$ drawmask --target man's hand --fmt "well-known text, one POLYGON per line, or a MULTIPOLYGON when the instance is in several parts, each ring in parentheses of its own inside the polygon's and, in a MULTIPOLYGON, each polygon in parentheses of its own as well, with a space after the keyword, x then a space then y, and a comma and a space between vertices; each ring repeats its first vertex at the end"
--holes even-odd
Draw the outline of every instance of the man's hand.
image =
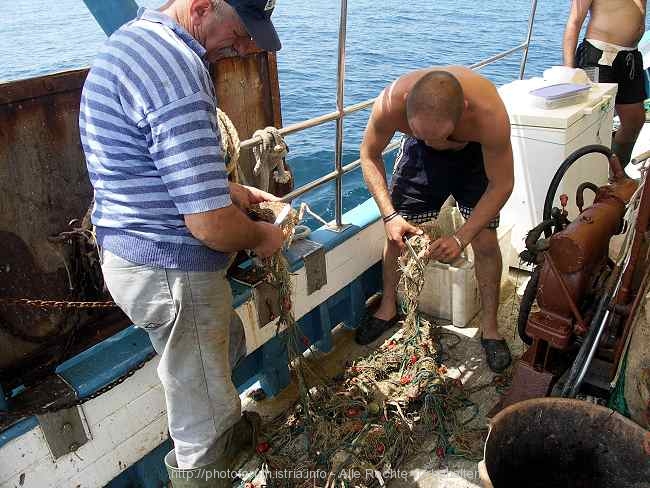
POLYGON ((423 233, 422 230, 410 224, 402 217, 398 215, 394 218, 385 224, 385 231, 390 244, 398 246, 400 250, 404 250, 403 236, 411 234, 414 235, 419 235, 423 233))
POLYGON ((456 260, 460 256, 462 249, 456 240, 450 236, 443 237, 436 240, 429 246, 427 254, 430 259, 436 260, 445 263, 450 263, 456 260))
POLYGON ((263 238, 260 244, 256 247, 253 250, 257 256, 264 258, 271 256, 282 247, 284 238, 283 233, 280 227, 266 222, 258 222, 257 224, 261 227, 263 234, 263 238))
POLYGON ((251 205, 261 203, 265 201, 278 201, 279 198, 269 193, 256 188, 242 185, 231 182, 229 186, 231 195, 231 199, 236 206, 245 211, 249 209, 251 205))

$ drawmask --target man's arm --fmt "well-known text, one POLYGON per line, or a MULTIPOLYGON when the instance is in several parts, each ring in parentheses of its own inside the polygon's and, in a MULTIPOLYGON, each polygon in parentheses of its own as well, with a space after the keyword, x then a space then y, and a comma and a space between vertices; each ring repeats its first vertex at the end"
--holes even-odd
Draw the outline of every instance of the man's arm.
POLYGON ((466 244, 470 243, 481 230, 487 227, 490 221, 496 216, 507 201, 512 191, 514 183, 513 155, 510 138, 510 126, 507 114, 504 109, 502 113, 498 115, 499 120, 493 122, 491 133, 491 143, 483 145, 484 166, 488 182, 487 188, 472 212, 471 216, 463 226, 455 234, 466 244))
POLYGON ((390 128, 383 119, 387 116, 385 108, 388 96, 384 90, 380 95, 375 103, 366 128, 360 150, 360 156, 363 175, 369 190, 376 202, 382 216, 390 215, 394 210, 388 190, 383 157, 383 152, 390 142, 395 132, 394 128, 390 128))
POLYGON ((283 240, 282 232, 279 227, 265 222, 256 222, 247 217, 235 204, 229 206, 210 211, 183 215, 186 225, 193 236, 208 247, 221 252, 233 252, 251 248, 259 257, 266 257, 272 254, 281 247, 283 240))
MULTIPOLYGON (((360 151, 361 166, 366 183, 380 211, 382 217, 389 216, 395 212, 388 189, 382 151, 387 147, 395 132, 394 126, 385 120, 389 118, 388 108, 389 104, 387 91, 383 91, 375 103, 365 132, 360 151)), ((401 216, 396 216, 385 224, 385 230, 388 240, 393 244, 402 249, 404 245, 401 238, 407 234, 421 234, 420 230, 406 222, 401 216)))
POLYGON ((261 203, 265 201, 278 201, 281 199, 274 195, 254 187, 242 185, 237 183, 230 182, 229 185, 231 200, 236 206, 245 211, 249 209, 252 205, 261 203))
POLYGON ((575 67, 575 53, 580 31, 591 6, 593 0, 573 0, 565 29, 563 40, 563 53, 564 65, 568 67, 575 67))

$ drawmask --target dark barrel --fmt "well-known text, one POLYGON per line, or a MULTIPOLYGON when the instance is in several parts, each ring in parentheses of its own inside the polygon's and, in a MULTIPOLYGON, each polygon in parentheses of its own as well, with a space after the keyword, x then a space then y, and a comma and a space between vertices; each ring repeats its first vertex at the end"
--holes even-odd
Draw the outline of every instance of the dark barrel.
POLYGON ((496 488, 650 488, 650 433, 613 410, 575 399, 552 398, 540 398, 517 403, 503 410, 492 419, 490 433, 486 442, 484 463, 490 479, 484 486, 490 486, 489 481, 496 488))

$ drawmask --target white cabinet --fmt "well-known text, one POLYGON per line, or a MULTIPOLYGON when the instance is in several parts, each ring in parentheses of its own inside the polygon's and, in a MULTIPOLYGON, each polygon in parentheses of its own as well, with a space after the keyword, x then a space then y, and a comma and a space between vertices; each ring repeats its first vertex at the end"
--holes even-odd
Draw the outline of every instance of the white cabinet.
MULTIPOLYGON (((501 222, 513 225, 512 242, 516 252, 510 262, 510 266, 519 266, 517 253, 524 249, 524 240, 527 232, 542 220, 544 200, 551 180, 561 163, 576 150, 589 144, 600 144, 610 148, 615 95, 617 84, 594 84, 590 90, 588 99, 583 103, 549 110, 535 107, 528 94, 530 90, 545 84, 541 79, 516 81, 501 87, 499 91, 508 111, 511 125, 511 137, 514 159, 514 171, 515 181, 513 193, 501 212, 501 222)), ((576 189, 582 183, 588 181, 600 186, 608 182, 608 162, 604 156, 594 154, 579 159, 566 174, 554 200, 555 206, 559 206, 559 196, 564 193, 569 197, 568 209, 570 219, 579 213, 575 204, 576 189)), ((585 190, 585 207, 593 202, 593 193, 585 190)))

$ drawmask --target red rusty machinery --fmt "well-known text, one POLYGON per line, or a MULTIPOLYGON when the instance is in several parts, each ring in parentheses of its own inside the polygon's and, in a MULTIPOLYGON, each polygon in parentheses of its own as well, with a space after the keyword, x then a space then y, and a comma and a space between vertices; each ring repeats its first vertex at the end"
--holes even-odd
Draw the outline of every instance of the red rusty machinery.
POLYGON ((587 292, 594 287, 600 270, 607 266, 609 244, 611 237, 620 231, 627 203, 634 193, 637 186, 633 179, 621 178, 610 185, 600 188, 592 206, 581 213, 567 228, 551 237, 549 249, 543 253, 544 262, 541 268, 538 287, 537 302, 540 310, 530 314, 528 321, 527 334, 536 339, 545 341, 555 349, 566 350, 570 345, 575 334, 584 335, 587 328, 578 306, 587 292))
MULTIPOLYGON (((576 152, 573 161, 590 152, 599 152, 608 156, 611 170, 610 184, 599 188, 589 182, 579 186, 576 201, 582 211, 582 194, 586 187, 596 192, 593 205, 581 212, 577 218, 569 223, 564 210, 547 208, 544 222, 530 232, 523 258, 537 265, 523 301, 519 327, 520 335, 530 346, 515 366, 512 387, 492 413, 521 400, 550 395, 575 396, 590 363, 596 357, 609 366, 608 371, 613 377, 628 333, 634 297, 635 272, 647 228, 650 203, 650 190, 646 184, 642 193, 636 230, 630 251, 623 266, 617 266, 609 258, 610 239, 623 231, 624 219, 628 204, 638 188, 638 183, 625 175, 618 160, 608 149, 601 146, 592 146, 576 152), (532 312, 530 306, 535 297, 538 308, 532 312), (542 232, 546 233, 547 239, 539 239, 542 232)), ((548 191, 552 199, 562 174, 548 191)), ((561 205, 566 206, 565 195, 561 205)))

